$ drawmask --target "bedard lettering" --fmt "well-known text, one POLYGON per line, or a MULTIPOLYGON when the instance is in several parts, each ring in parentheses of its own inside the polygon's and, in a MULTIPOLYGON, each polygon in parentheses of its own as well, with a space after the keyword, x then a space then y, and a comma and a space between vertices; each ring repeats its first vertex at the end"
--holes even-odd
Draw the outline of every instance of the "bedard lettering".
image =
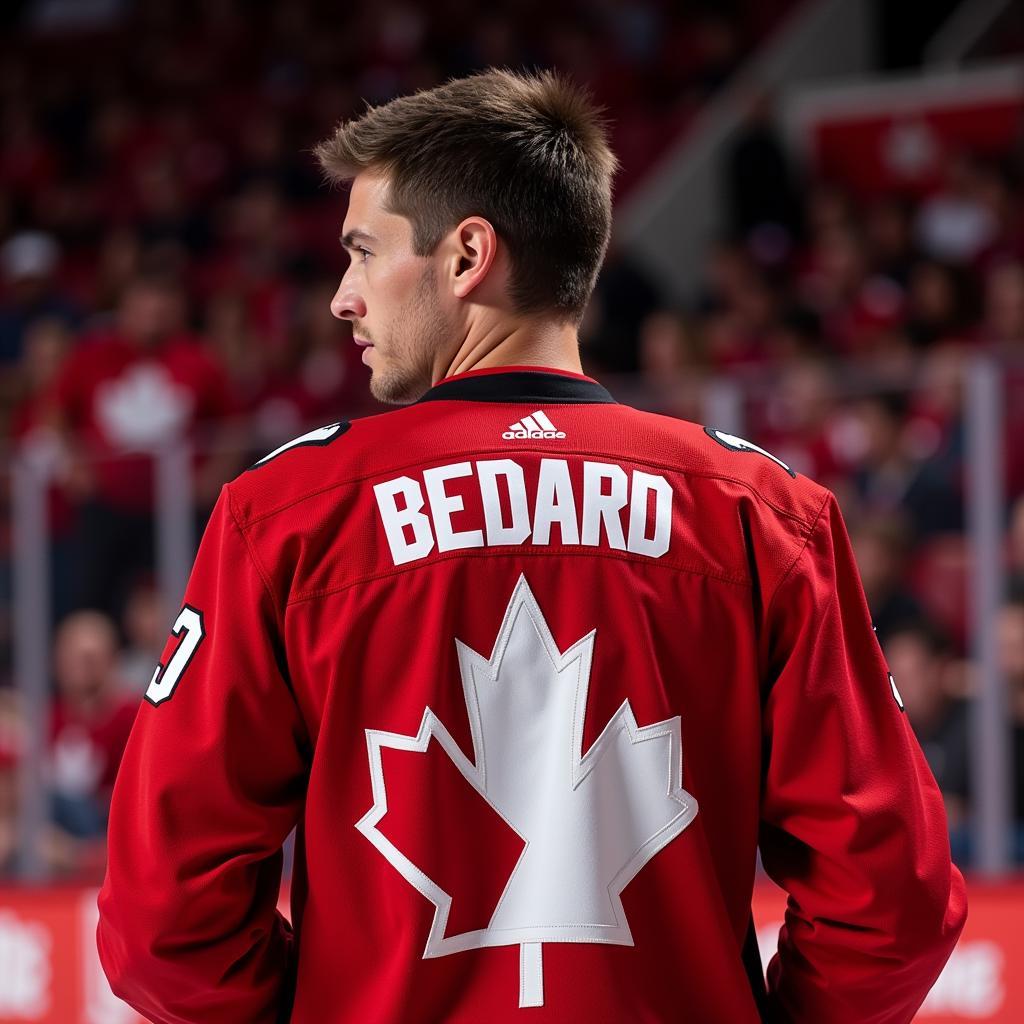
POLYGON ((421 480, 403 475, 373 486, 389 548, 396 565, 424 558, 436 548, 440 552, 462 549, 526 543, 601 546, 659 558, 669 550, 672 490, 665 477, 636 470, 628 471, 613 463, 583 461, 582 494, 579 503, 567 460, 542 458, 535 491, 527 488, 522 467, 510 458, 466 461, 424 469, 421 480), (473 477, 481 499, 483 522, 473 522, 462 495, 446 485, 451 480, 473 477), (452 523, 453 513, 461 513, 457 530, 452 523), (559 539, 551 541, 553 525, 559 528, 559 539), (511 512, 510 517, 503 513, 502 498, 511 512))

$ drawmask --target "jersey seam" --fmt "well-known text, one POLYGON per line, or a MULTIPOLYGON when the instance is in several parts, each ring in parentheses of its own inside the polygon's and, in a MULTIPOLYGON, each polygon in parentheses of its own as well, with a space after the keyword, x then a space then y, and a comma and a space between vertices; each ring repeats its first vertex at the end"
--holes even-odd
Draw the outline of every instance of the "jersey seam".
MULTIPOLYGON (((832 496, 831 492, 827 491, 823 501, 793 559, 777 583, 765 607, 763 623, 765 628, 770 621, 775 602, 794 570, 806 551, 819 523, 823 511, 832 496)), ((762 687, 766 676, 767 656, 767 648, 758 642, 758 674, 762 687)), ((767 691, 762 690, 762 701, 767 691)))
POLYGON ((285 642, 285 619, 284 610, 279 608, 275 599, 270 579, 256 552, 254 542, 239 523, 234 506, 232 494, 229 484, 224 484, 227 501, 227 505, 233 524, 240 534, 254 567, 264 586, 277 623, 282 655, 285 661, 286 674, 283 681, 294 705, 298 719, 302 725, 306 747, 305 754, 311 764, 315 745, 293 682, 291 671, 287 664, 287 648, 285 642))
POLYGON ((817 528, 823 511, 832 496, 831 492, 827 492, 824 499, 808 529, 807 533, 794 558, 776 585, 765 609, 765 622, 769 620, 776 599, 788 579, 805 552, 817 528))
MULTIPOLYGON (((789 519, 812 531, 821 510, 809 522, 802 517, 779 506, 760 492, 749 482, 726 474, 710 473, 682 469, 651 460, 629 455, 624 457, 626 461, 698 479, 721 480, 732 482, 746 489, 779 515, 789 519)), ((331 484, 306 493, 284 504, 246 520, 245 525, 251 526, 270 518, 307 500, 346 486, 360 483, 373 478, 401 472, 423 464, 426 460, 420 459, 388 470, 371 472, 331 484)), ((565 454, 578 455, 593 455, 605 461, 615 461, 605 452, 577 449, 561 449, 565 454)), ((510 453, 488 448, 459 452, 466 457, 491 454, 501 457, 508 457, 510 453)), ((521 446, 516 448, 514 452, 536 452, 549 457, 557 457, 558 453, 547 448, 521 446)), ((465 457, 456 461, 467 461, 465 457)))
MULTIPOLYGON (((713 580, 735 586, 752 587, 752 580, 653 560, 612 551, 589 548, 584 551, 569 548, 558 550, 520 550, 516 554, 525 557, 598 557, 649 565, 654 568, 665 569, 713 580)), ((428 563, 420 563, 397 567, 379 573, 363 576, 335 587, 327 587, 294 595, 287 602, 287 607, 344 591, 354 586, 372 582, 457 558, 507 557, 507 553, 469 549, 462 549, 437 556, 428 563)))
POLYGON ((275 598, 270 578, 258 556, 252 539, 240 523, 235 509, 230 485, 226 483, 225 488, 227 496, 227 505, 234 525, 241 537, 251 560, 265 588, 277 621, 280 633, 283 637, 284 625, 284 616, 275 598))

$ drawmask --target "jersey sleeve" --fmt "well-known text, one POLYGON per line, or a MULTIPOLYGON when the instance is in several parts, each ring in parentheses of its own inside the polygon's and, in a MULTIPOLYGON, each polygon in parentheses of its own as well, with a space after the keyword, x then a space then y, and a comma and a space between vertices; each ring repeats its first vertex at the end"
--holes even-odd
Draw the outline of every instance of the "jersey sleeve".
POLYGON ((763 866, 789 896, 777 953, 766 970, 772 1021, 841 1024, 900 1024, 911 1021, 952 951, 966 919, 965 881, 951 861, 943 800, 899 700, 874 632, 847 533, 834 497, 829 495, 802 551, 770 600, 763 634, 768 693, 763 705, 764 765, 760 843, 763 866))
POLYGON ((137 715, 115 785, 110 813, 107 872, 99 897, 98 951, 113 991, 155 1024, 273 1024, 289 1013, 293 935, 278 909, 284 841, 299 818, 307 779, 309 739, 289 683, 278 614, 269 590, 230 508, 230 487, 224 487, 211 514, 170 640, 137 715))

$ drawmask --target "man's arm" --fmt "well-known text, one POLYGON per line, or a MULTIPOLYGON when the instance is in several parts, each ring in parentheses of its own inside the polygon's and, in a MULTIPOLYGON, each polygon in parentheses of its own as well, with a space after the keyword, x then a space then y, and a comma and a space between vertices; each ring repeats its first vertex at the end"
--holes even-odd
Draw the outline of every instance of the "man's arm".
POLYGON ((113 991, 156 1024, 274 1024, 287 1001, 292 941, 291 929, 277 911, 284 840, 297 822, 304 799, 308 762, 308 736, 287 679, 278 611, 231 510, 229 487, 224 487, 209 521, 173 632, 136 719, 115 786, 110 814, 108 869, 99 900, 98 950, 113 991))
POLYGON ((899 702, 873 630, 846 530, 834 498, 830 494, 803 549, 766 610, 763 651, 769 688, 764 705, 764 769, 760 844, 765 871, 790 894, 785 923, 766 975, 773 1020, 838 1024, 902 1024, 911 1020, 952 951, 967 916, 964 880, 951 861, 942 797, 899 702))

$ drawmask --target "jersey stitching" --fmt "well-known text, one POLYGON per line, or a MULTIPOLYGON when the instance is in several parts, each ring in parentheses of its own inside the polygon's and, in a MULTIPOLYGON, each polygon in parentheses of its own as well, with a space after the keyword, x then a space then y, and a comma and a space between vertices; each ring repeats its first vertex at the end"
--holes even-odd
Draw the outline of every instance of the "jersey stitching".
POLYGON ((264 585, 282 636, 284 627, 284 617, 277 605, 270 578, 258 557, 253 540, 247 533, 239 521, 234 506, 230 485, 225 484, 228 508, 233 523, 240 535, 256 570, 264 585))
MULTIPOLYGON (((817 520, 817 514, 810 522, 793 512, 783 508, 762 494, 750 482, 725 474, 682 469, 648 459, 630 455, 623 457, 626 461, 693 478, 729 481, 745 488, 780 515, 811 529, 817 520)), ((251 526, 310 499, 336 489, 407 470, 424 464, 427 460, 420 460, 336 482, 306 493, 282 505, 256 515, 246 521, 246 526, 251 526)), ((515 447, 514 452, 536 452, 549 457, 556 457, 561 454, 595 456, 604 461, 615 461, 607 452, 578 449, 525 446, 515 447)), ((509 450, 488 448, 460 452, 458 461, 467 461, 469 457, 489 454, 509 458, 509 450)))
MULTIPOLYGON (((519 550, 516 555, 527 557, 592 557, 607 558, 649 565, 655 568, 665 569, 710 579, 736 586, 751 587, 752 583, 749 579, 668 563, 660 562, 626 553, 589 548, 585 551, 567 548, 560 550, 519 550)), ((287 607, 310 600, 341 592, 353 586, 367 583, 426 567, 425 562, 392 568, 379 573, 363 576, 335 587, 322 588, 295 595, 288 600, 287 607)), ((429 564, 432 565, 457 558, 473 558, 502 557, 503 553, 476 549, 462 549, 437 555, 429 564)))
POLYGON ((832 496, 831 492, 827 492, 823 501, 808 530, 804 539, 792 561, 777 583, 765 608, 764 618, 765 624, 769 621, 774 604, 785 583, 788 579, 805 552, 818 526, 822 513, 832 496))
POLYGON ((286 664, 287 676, 283 681, 295 706, 297 717, 303 728, 307 761, 311 762, 315 745, 300 704, 291 675, 291 669, 287 665, 287 648, 284 642, 285 624, 283 611, 278 608, 269 577, 258 557, 253 541, 239 523, 235 511, 229 485, 225 484, 224 488, 227 498, 227 506, 233 524, 238 531, 260 578, 264 585, 277 622, 278 634, 281 640, 281 650, 286 664))
POLYGON ((806 535, 795 556, 776 586, 766 608, 766 619, 772 608, 775 600, 781 588, 799 561, 807 547, 817 527, 823 511, 832 495, 828 491, 814 518, 808 527, 806 535))

